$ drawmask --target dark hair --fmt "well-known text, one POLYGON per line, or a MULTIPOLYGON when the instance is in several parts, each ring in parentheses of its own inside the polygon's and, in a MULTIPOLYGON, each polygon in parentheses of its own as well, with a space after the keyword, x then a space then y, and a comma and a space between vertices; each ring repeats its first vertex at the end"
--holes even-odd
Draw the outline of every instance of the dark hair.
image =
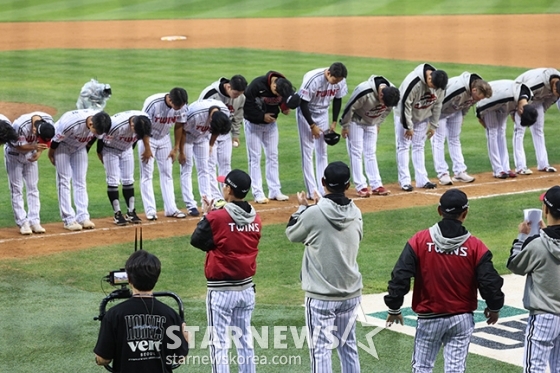
POLYGON ((347 76, 347 69, 343 63, 339 62, 334 62, 329 68, 330 75, 337 78, 346 78, 347 76))
POLYGON ((138 115, 133 117, 132 121, 134 125, 134 131, 136 134, 138 139, 140 140, 144 138, 146 136, 151 136, 152 126, 152 124, 150 120, 147 116, 143 115, 138 115))
POLYGON ((291 82, 285 78, 277 78, 276 83, 276 91, 279 95, 285 99, 287 99, 295 93, 295 90, 291 82))
POLYGON ((125 265, 125 269, 127 273, 129 282, 138 290, 143 291, 149 291, 154 288, 158 280, 161 270, 161 262, 156 256, 144 250, 140 250, 133 253, 128 259, 125 265))
POLYGON ((17 141, 18 137, 16 132, 12 125, 8 122, 4 120, 0 120, 0 143, 3 144, 7 142, 13 142, 17 141))
POLYGON ((187 104, 188 100, 188 95, 186 90, 177 86, 170 91, 169 96, 171 101, 173 105, 181 107, 186 104, 187 104))
POLYGON ((393 107, 397 105, 400 99, 400 92, 396 87, 388 86, 382 89, 383 99, 384 104, 389 107, 393 107))
POLYGON ((106 112, 102 111, 101 111, 92 116, 92 119, 93 127, 98 135, 104 134, 109 132, 112 123, 111 118, 106 112))
POLYGON ((54 126, 50 123, 42 119, 41 119, 34 122, 34 125, 37 130, 37 133, 38 137, 39 137, 45 141, 49 141, 50 140, 54 137, 55 133, 55 131, 54 126))
POLYGON ((210 129, 211 134, 219 134, 221 135, 229 133, 231 130, 232 125, 229 116, 221 111, 218 106, 211 106, 208 112, 211 112, 216 109, 218 109, 211 114, 210 129))
POLYGON ((245 91, 246 88, 248 84, 246 79, 241 75, 235 75, 230 79, 229 83, 232 90, 239 91, 245 91))
POLYGON ((445 90, 446 87, 448 82, 448 77, 447 73, 443 70, 433 70, 431 74, 432 83, 437 89, 441 89, 445 90))
POLYGON ((534 106, 529 104, 523 107, 523 112, 520 117, 520 125, 524 127, 528 127, 533 125, 536 121, 538 117, 538 112, 534 106))

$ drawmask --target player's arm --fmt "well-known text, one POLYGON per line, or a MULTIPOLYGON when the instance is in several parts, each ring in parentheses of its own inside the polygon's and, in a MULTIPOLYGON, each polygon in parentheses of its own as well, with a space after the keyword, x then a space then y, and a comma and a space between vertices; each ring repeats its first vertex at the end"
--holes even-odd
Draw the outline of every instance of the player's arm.
POLYGON ((112 360, 110 359, 105 359, 100 356, 96 354, 95 355, 95 361, 97 365, 104 366, 110 364, 112 360))
POLYGON ((150 140, 150 136, 146 135, 142 138, 142 142, 144 145, 144 151, 141 155, 141 162, 146 163, 153 157, 153 154, 151 148, 150 140))
POLYGON ((300 103, 300 107, 301 112, 309 126, 311 131, 314 138, 318 138, 322 132, 320 128, 315 124, 312 118, 309 107, 309 101, 305 100, 302 98, 300 103))
MULTIPOLYGON (((98 138, 94 136, 86 145, 86 150, 89 154, 89 151, 97 139, 98 138)), ((102 141, 101 139, 100 141, 102 141)))
POLYGON ((335 98, 333 99, 332 110, 332 122, 330 128, 331 130, 335 130, 336 126, 342 105, 342 99, 340 98, 335 98))
POLYGON ((400 315, 401 313, 400 309, 404 301, 404 297, 410 290, 411 278, 416 276, 417 261, 417 257, 411 245, 407 242, 391 274, 391 279, 388 283, 388 294, 384 296, 384 301, 389 309, 389 315, 400 315))
MULTIPOLYGON (((515 274, 524 275, 531 273, 539 264, 538 260, 538 256, 535 256, 531 246, 528 246, 530 242, 540 236, 536 236, 525 238, 528 232, 524 233, 520 232, 517 239, 514 240, 510 252, 510 257, 508 258, 507 265, 508 269, 515 274)), ((521 223, 520 225, 520 231, 521 229, 521 223)))
POLYGON ((247 88, 245 92, 245 102, 243 108, 243 112, 244 118, 253 123, 265 123, 265 112, 262 108, 257 101, 257 99, 259 96, 259 86, 258 82, 254 81, 247 88))
POLYGON ((95 355, 95 363, 98 365, 108 365, 112 360, 116 350, 116 342, 114 332, 111 324, 109 320, 110 316, 109 314, 106 314, 101 323, 97 342, 95 347, 93 351, 95 355))
MULTIPOLYGON (((292 242, 303 242, 307 238, 309 234, 311 229, 312 228, 308 226, 308 222, 312 222, 316 220, 313 216, 313 211, 317 208, 314 206, 307 206, 300 204, 297 210, 292 214, 290 218, 285 232, 288 239, 292 242)), ((303 195, 304 200, 305 198, 305 192, 301 192, 303 195)))
POLYGON ((498 315, 497 315, 504 304, 504 294, 501 290, 503 283, 503 279, 497 272, 492 262, 492 253, 488 250, 482 257, 477 265, 475 273, 479 291, 482 298, 486 301, 487 307, 487 312, 489 315, 489 319, 488 323, 495 323, 497 320, 498 315))
POLYGON ((55 159, 54 157, 56 150, 58 147, 60 143, 53 140, 49 149, 48 156, 49 159, 52 164, 55 165, 55 159))
POLYGON ((245 97, 241 96, 237 99, 241 101, 240 102, 239 106, 235 112, 232 118, 232 129, 231 131, 232 141, 237 141, 239 144, 239 140, 241 124, 243 122, 244 110, 243 105, 244 107, 245 97))
POLYGON ((213 235, 211 227, 208 221, 204 215, 203 217, 199 222, 195 230, 191 236, 190 244, 195 247, 207 252, 215 248, 216 246, 213 240, 213 235))
POLYGON ((432 111, 432 115, 430 118, 429 124, 430 126, 429 131, 431 131, 433 136, 433 132, 438 128, 443 102, 445 95, 445 91, 443 90, 437 90, 439 91, 437 100, 433 106, 432 111))

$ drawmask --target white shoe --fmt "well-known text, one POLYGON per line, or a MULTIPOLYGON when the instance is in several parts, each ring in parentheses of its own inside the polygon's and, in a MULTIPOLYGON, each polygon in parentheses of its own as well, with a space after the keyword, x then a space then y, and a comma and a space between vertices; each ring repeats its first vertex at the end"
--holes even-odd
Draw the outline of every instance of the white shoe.
POLYGON ((439 178, 439 183, 442 185, 452 185, 453 183, 449 175, 450 174, 445 174, 439 178))
POLYGON ((167 217, 180 218, 178 219, 186 218, 186 214, 178 210, 171 215, 167 215, 167 217))
POLYGON ((35 224, 31 226, 31 229, 33 233, 37 233, 39 234, 44 233, 47 231, 39 224, 35 224))
POLYGON ((94 229, 95 227, 95 225, 91 220, 87 219, 79 223, 83 228, 84 229, 94 229))
POLYGON ((515 172, 518 174, 523 175, 529 175, 533 174, 533 171, 527 168, 523 168, 525 169, 521 169, 515 172))
POLYGON ((278 193, 275 197, 269 198, 272 200, 283 201, 287 201, 289 200, 289 196, 285 195, 281 193, 278 193))
POLYGON ((256 198, 255 201, 257 204, 268 204, 269 202, 269 200, 268 199, 264 197, 259 197, 261 198, 256 198))
POLYGON ((155 214, 147 214, 146 217, 146 219, 150 221, 154 221, 158 219, 157 215, 155 214))
POLYGON ((26 222, 22 224, 20 228, 20 234, 25 235, 31 235, 33 232, 30 227, 28 222, 26 222))
POLYGON ((474 181, 476 179, 465 172, 464 171, 457 174, 455 175, 452 180, 454 181, 463 182, 469 183, 474 181))
POLYGON ((68 224, 66 224, 64 225, 64 229, 66 229, 70 231, 81 231, 82 229, 82 225, 81 225, 76 222, 72 222, 68 224))

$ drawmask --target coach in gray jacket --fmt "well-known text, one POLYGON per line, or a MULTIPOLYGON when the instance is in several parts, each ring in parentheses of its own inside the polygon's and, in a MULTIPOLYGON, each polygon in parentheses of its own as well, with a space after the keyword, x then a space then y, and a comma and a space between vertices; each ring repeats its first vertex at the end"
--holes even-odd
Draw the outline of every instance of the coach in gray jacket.
POLYGON ((363 226, 361 212, 352 200, 348 199, 344 194, 350 185, 350 168, 341 161, 330 163, 325 170, 322 183, 326 193, 324 197, 315 196, 317 203, 309 207, 305 191, 297 193, 299 208, 291 217, 286 230, 289 241, 305 243, 305 247, 301 273, 302 287, 305 292, 306 325, 308 330, 312 372, 331 372, 331 346, 334 339, 339 342, 337 348, 341 363, 341 372, 360 372, 360 368, 355 333, 356 310, 361 300, 362 278, 358 268, 357 257, 360 242, 363 236, 363 226), (343 343, 342 336, 347 330, 351 330, 343 343))

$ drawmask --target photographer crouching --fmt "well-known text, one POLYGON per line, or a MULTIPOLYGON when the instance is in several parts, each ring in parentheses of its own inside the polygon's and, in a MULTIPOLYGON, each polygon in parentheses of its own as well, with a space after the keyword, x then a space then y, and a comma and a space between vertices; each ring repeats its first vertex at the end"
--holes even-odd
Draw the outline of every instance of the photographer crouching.
POLYGON ((188 334, 185 330, 179 315, 170 307, 154 298, 153 290, 158 280, 161 270, 161 262, 156 256, 144 250, 140 250, 133 253, 126 262, 125 268, 132 293, 132 297, 121 303, 110 308, 102 319, 98 340, 94 350, 96 364, 101 365, 108 365, 113 361, 113 371, 123 373, 136 372, 172 372, 171 366, 174 362, 172 356, 186 356, 188 352, 188 334))

